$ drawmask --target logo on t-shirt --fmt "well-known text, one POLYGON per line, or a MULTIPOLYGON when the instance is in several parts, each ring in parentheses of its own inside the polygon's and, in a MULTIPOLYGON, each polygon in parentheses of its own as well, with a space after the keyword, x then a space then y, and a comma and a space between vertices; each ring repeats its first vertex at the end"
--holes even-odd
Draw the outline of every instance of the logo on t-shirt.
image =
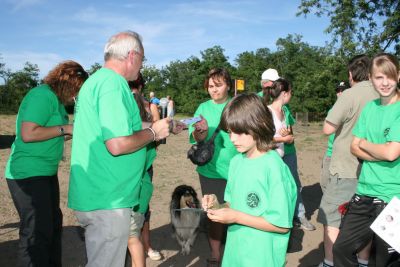
POLYGON ((246 199, 247 204, 250 208, 254 208, 258 207, 260 199, 258 195, 256 194, 258 193, 252 192, 247 195, 247 201, 246 199))
POLYGON ((386 128, 384 131, 384 136, 385 138, 388 134, 390 130, 390 128, 386 128))

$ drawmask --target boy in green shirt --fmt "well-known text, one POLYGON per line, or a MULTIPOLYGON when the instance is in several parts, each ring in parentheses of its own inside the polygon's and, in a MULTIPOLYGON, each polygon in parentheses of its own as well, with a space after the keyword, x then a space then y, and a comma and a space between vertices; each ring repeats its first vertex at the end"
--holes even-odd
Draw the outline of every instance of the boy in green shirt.
POLYGON ((230 165, 227 186, 225 192, 225 204, 220 205, 215 195, 205 195, 202 202, 203 208, 207 210, 207 215, 212 221, 229 224, 227 238, 222 265, 227 267, 236 266, 263 266, 280 267, 285 265, 285 257, 289 239, 296 199, 296 185, 288 167, 273 148, 274 124, 268 108, 256 94, 248 95, 243 94, 235 97, 224 109, 221 121, 221 128, 229 133, 232 142, 240 153, 233 158, 230 165))

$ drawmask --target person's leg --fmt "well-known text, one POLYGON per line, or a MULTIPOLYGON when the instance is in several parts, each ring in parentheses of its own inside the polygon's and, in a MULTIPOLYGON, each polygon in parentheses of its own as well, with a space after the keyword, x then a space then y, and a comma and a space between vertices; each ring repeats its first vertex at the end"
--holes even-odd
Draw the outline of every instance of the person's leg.
POLYGON ((52 206, 53 228, 53 237, 50 254, 50 262, 52 266, 61 266, 62 256, 62 230, 63 216, 60 207, 60 198, 59 183, 58 178, 56 175, 51 182, 52 191, 51 189, 52 195, 51 194, 52 202, 52 206))
POLYGON ((337 239, 333 246, 333 251, 334 265, 337 267, 358 267, 357 253, 367 246, 373 237, 373 232, 369 227, 374 219, 374 209, 371 198, 363 197, 364 196, 354 195, 350 202, 347 212, 344 216, 340 227, 340 231, 337 239))
MULTIPOLYGON (((375 266, 400 266, 400 257, 399 253, 382 239, 379 236, 375 235, 374 237, 375 253, 376 251, 375 260, 375 266)), ((378 215, 382 212, 386 205, 382 202, 383 203, 375 203, 374 208, 375 208, 375 212, 374 216, 372 220, 375 220, 378 215)))
MULTIPOLYGON (((216 223, 211 221, 207 218, 208 226, 208 238, 211 251, 211 255, 210 257, 212 261, 220 262, 222 257, 221 251, 222 243, 223 238, 224 240, 224 235, 226 235, 226 228, 224 224, 216 223)), ((217 197, 219 202, 222 203, 224 202, 224 195, 226 184, 226 180, 222 179, 208 178, 203 176, 199 174, 202 193, 203 195, 208 194, 215 194, 217 197)))
POLYGON ((141 241, 138 237, 129 237, 128 242, 128 248, 131 256, 132 262, 132 267, 144 267, 145 265, 145 258, 143 245, 141 241))
POLYGON ((325 190, 322 197, 318 214, 317 219, 319 223, 323 224, 324 228, 323 234, 324 246, 324 260, 325 264, 332 265, 333 261, 333 254, 332 249, 335 242, 338 236, 339 232, 339 228, 341 221, 342 215, 339 213, 338 208, 340 205, 350 200, 355 191, 357 183, 357 179, 341 179, 336 175, 330 175, 327 182, 325 190))
POLYGON ((324 240, 324 252, 325 258, 323 259, 329 263, 333 263, 333 255, 332 248, 333 250, 333 245, 335 242, 339 233, 339 228, 330 226, 324 225, 323 242, 324 240))
POLYGON ((98 210, 86 212, 74 211, 80 225, 85 228, 85 239, 87 256, 88 262, 86 267, 94 267, 123 266, 124 264, 129 235, 131 208, 121 208, 123 209, 103 210, 98 210))
POLYGON ((302 195, 301 190, 302 192, 302 187, 300 179, 298 173, 297 162, 297 158, 296 153, 293 153, 289 154, 285 154, 283 158, 283 160, 289 168, 296 184, 297 188, 297 197, 295 209, 295 220, 299 222, 301 227, 305 230, 312 231, 316 229, 315 226, 310 223, 306 217, 306 212, 305 207, 303 203, 302 195))
POLYGON ((144 215, 139 213, 135 212, 132 211, 131 216, 130 231, 130 235, 128 241, 128 247, 132 262, 132 267, 144 267, 145 265, 145 257, 143 244, 141 240, 140 239, 141 229, 143 225, 144 219, 144 215))
MULTIPOLYGON (((148 209, 145 214, 145 220, 142 229, 141 234, 141 238, 143 243, 145 254, 151 259, 157 261, 162 259, 162 255, 161 254, 158 250, 153 249, 151 245, 150 232, 150 220, 151 214, 150 207, 149 205, 148 209)), ((153 175, 154 174, 152 165, 147 171, 152 181, 153 175)))
POLYGON ((52 248, 54 228, 52 209, 52 195, 54 194, 52 184, 52 180, 57 178, 54 176, 45 176, 43 177, 35 177, 19 180, 15 180, 7 179, 8 186, 13 200, 20 218, 20 235, 18 259, 20 266, 50 266, 51 264, 49 256, 52 248))

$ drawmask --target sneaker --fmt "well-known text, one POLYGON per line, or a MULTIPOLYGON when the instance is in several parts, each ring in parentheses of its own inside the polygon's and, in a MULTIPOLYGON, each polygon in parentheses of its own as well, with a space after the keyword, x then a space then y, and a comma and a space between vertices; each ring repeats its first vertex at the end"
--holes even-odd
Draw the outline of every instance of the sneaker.
POLYGON ((312 224, 304 217, 302 218, 298 218, 300 225, 299 225, 303 230, 312 231, 316 230, 316 227, 312 224))
POLYGON ((162 259, 162 256, 160 252, 156 250, 150 249, 149 249, 147 254, 150 259, 156 261, 158 261, 162 259))

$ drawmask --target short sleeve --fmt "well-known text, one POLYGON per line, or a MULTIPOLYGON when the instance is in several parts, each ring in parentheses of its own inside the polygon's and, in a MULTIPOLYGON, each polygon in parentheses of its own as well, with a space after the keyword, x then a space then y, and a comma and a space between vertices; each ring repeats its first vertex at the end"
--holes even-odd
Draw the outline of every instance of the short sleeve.
POLYGON ((325 120, 333 124, 338 126, 343 124, 348 117, 351 112, 350 107, 351 109, 351 101, 345 91, 337 100, 331 110, 328 114, 325 120))
POLYGON ((289 169, 279 164, 274 164, 270 170, 268 181, 265 182, 268 183, 268 190, 267 194, 270 201, 267 203, 265 212, 262 215, 267 221, 274 225, 279 227, 290 228, 292 227, 292 220, 294 213, 294 209, 296 201, 296 190, 294 180, 291 176, 289 169))
POLYGON ((23 110, 21 116, 21 122, 32 122, 37 124, 41 126, 45 126, 53 113, 54 107, 54 101, 58 101, 55 95, 53 97, 49 91, 48 94, 45 90, 33 89, 26 97, 23 104, 23 110))
POLYGON ((124 92, 125 89, 122 84, 113 83, 112 86, 110 83, 110 88, 114 87, 114 90, 107 90, 103 92, 99 95, 98 102, 98 109, 100 124, 102 128, 102 133, 104 141, 108 140, 112 138, 131 135, 133 133, 132 124, 134 114, 132 113, 133 107, 136 103, 133 99, 132 95, 124 92), (120 88, 115 88, 117 86, 120 88))

